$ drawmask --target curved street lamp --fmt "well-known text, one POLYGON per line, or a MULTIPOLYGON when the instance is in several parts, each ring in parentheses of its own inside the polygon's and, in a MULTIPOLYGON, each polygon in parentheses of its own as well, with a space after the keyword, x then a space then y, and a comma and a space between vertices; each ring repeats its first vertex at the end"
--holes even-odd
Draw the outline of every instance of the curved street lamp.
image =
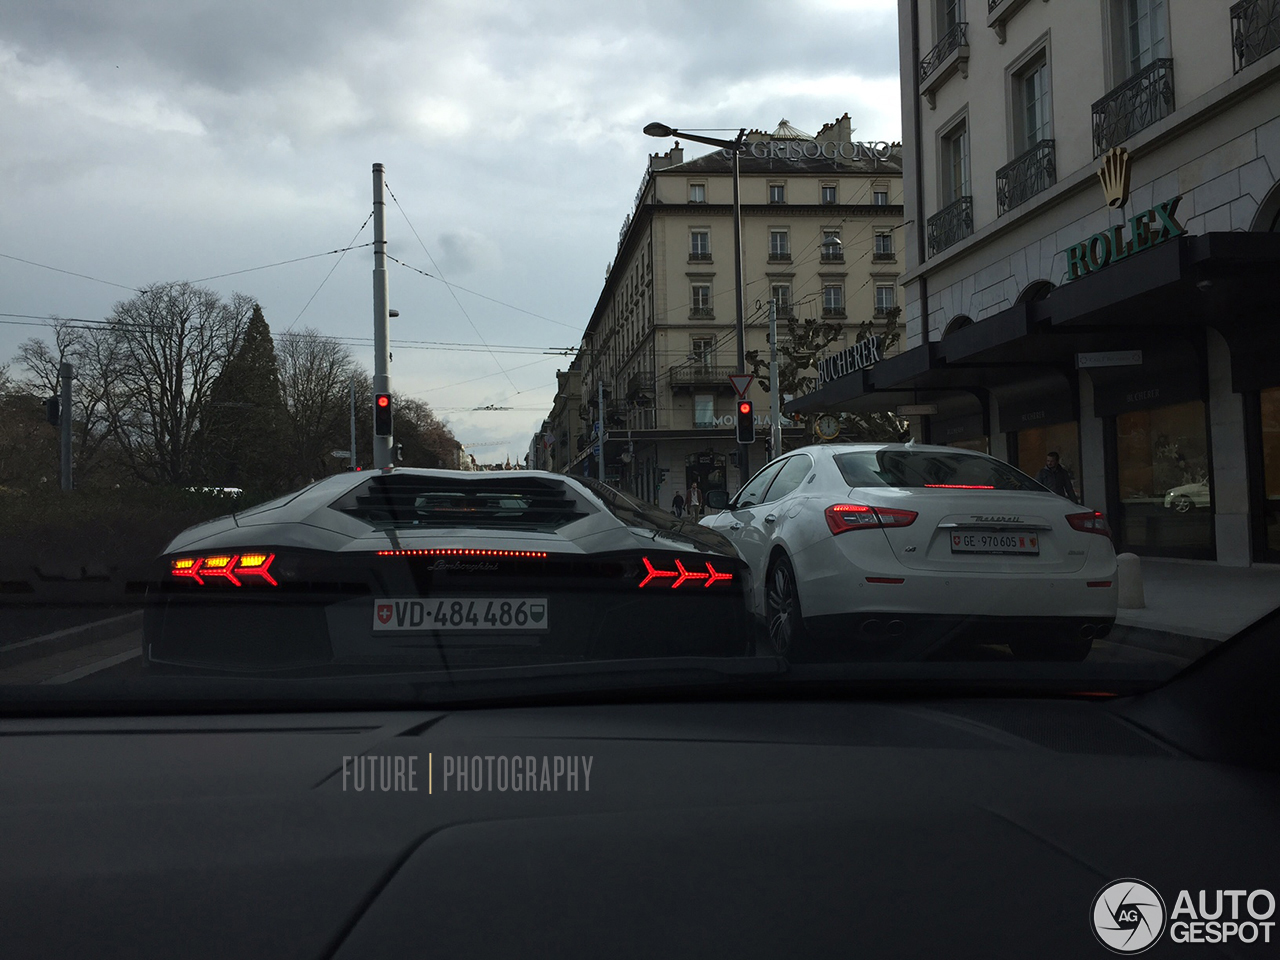
MULTIPOLYGON (((734 271, 736 308, 737 370, 739 374, 746 374, 744 308, 744 290, 742 264, 741 213, 740 190, 740 158, 745 149, 746 128, 741 128, 735 140, 728 140, 689 133, 658 122, 651 122, 642 129, 646 135, 658 138, 680 137, 691 141, 720 147, 730 152, 732 159, 734 249, 734 271)), ((740 443, 738 449, 738 463, 741 487, 745 486, 749 476, 748 445, 740 443)))

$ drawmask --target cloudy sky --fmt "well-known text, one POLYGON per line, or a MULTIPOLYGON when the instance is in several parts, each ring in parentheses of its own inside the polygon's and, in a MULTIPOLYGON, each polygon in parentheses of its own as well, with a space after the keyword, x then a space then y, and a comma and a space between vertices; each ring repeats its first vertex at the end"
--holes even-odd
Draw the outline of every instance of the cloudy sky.
MULTIPOLYGON (((650 151, 668 146, 639 132, 650 119, 685 128, 774 127, 782 117, 810 132, 848 111, 861 140, 900 140, 895 0, 637 0, 616 6, 583 0, 390 0, 374 5, 326 0, 0 0, 0 315, 0 364, 41 327, 22 325, 22 315, 102 318, 133 288, 157 281, 195 280, 347 247, 371 211, 371 164, 380 161, 400 209, 388 207, 389 253, 454 285, 390 264, 394 386, 429 402, 484 462, 523 455, 554 394, 555 374, 569 359, 502 348, 576 346, 596 299, 650 151), (407 340, 470 344, 466 351, 411 345, 407 340), (20 258, 96 279, 84 279, 9 259, 20 258), (508 412, 474 412, 488 403, 514 408, 508 412)), ((275 334, 297 324, 347 339, 371 337, 371 250, 364 249, 203 282, 220 293, 242 292, 258 299, 275 334)), ((372 348, 353 341, 356 355, 371 368, 372 348)), ((372 240, 370 224, 354 242, 372 240)))

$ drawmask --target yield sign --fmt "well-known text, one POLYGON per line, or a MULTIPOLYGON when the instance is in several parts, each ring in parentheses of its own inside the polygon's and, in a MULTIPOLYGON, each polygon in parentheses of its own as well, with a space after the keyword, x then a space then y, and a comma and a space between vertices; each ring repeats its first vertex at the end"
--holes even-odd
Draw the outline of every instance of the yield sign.
POLYGON ((729 380, 739 399, 744 399, 749 388, 755 376, 749 374, 735 374, 729 376, 729 380))

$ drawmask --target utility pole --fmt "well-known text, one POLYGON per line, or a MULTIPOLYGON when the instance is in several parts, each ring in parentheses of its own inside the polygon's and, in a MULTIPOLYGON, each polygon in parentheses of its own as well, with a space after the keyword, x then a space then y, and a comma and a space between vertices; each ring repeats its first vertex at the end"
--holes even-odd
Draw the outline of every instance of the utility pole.
POLYGON ((782 454, 781 445, 782 429, 781 425, 780 394, 777 348, 777 300, 771 297, 769 301, 769 325, 770 359, 769 371, 771 400, 770 404, 771 426, 770 434, 771 446, 771 458, 777 458, 782 454))
POLYGON ((355 379, 353 375, 350 380, 350 451, 349 470, 354 471, 357 467, 357 461, 356 442, 357 438, 356 429, 356 388, 355 379))
POLYGON ((72 384, 73 370, 70 362, 61 362, 59 371, 61 392, 60 442, 61 464, 61 490, 66 491, 73 490, 72 459, 72 384))
MULTIPOLYGON (((373 168, 374 267, 373 272, 374 328, 374 362, 373 395, 390 394, 388 282, 386 267, 385 209, 384 190, 384 169, 382 163, 374 163, 373 168)), ((393 436, 378 436, 375 429, 373 437, 373 466, 377 469, 389 468, 392 464, 393 436)))
MULTIPOLYGON (((745 343, 745 324, 742 231, 740 189, 740 159, 747 130, 742 127, 732 146, 732 168, 734 247, 734 277, 736 309, 737 359, 738 374, 746 374, 745 343)), ((745 487, 750 476, 749 461, 749 448, 748 444, 738 443, 739 488, 745 487)))

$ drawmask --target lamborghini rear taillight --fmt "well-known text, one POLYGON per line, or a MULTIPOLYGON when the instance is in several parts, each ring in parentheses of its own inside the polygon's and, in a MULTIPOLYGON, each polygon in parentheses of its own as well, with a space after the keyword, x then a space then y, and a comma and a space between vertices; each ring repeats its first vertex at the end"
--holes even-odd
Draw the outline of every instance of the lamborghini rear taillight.
POLYGON ((275 559, 275 554, 263 551, 240 554, 218 553, 201 556, 177 558, 170 562, 170 575, 175 578, 194 580, 196 584, 204 586, 210 579, 221 579, 237 587, 244 585, 246 580, 260 582, 275 586, 279 585, 268 570, 275 559))
POLYGON ((672 590, 684 586, 701 586, 707 589, 717 582, 729 582, 733 580, 733 573, 716 570, 711 561, 689 561, 689 567, 685 567, 685 563, 681 558, 670 561, 659 560, 660 566, 655 566, 649 557, 642 557, 646 574, 638 585, 641 589, 647 586, 669 586, 672 590), (672 570, 664 569, 669 565, 675 566, 672 570))
POLYGON ((914 511, 882 507, 874 507, 858 504, 836 504, 826 508, 824 512, 828 526, 833 534, 839 534, 850 530, 893 527, 903 527, 911 525, 919 515, 914 511))

